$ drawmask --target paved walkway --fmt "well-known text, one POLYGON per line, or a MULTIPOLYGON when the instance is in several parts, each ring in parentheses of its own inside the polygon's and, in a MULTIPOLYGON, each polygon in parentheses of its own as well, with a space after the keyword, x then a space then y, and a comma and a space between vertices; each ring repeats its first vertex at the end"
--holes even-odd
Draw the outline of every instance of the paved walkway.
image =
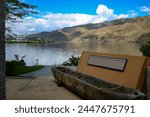
POLYGON ((69 90, 63 87, 58 87, 54 80, 53 76, 51 74, 50 66, 47 66, 42 69, 35 72, 29 73, 25 75, 26 74, 16 77, 7 77, 6 80, 6 96, 8 100, 80 100, 81 98, 77 96, 77 95, 73 93, 69 90))
MULTIPOLYGON (((47 77, 47 76, 52 76, 51 68, 52 66, 45 66, 45 67, 43 67, 42 69, 32 72, 24 74, 18 76, 23 76, 23 77, 34 77, 35 79, 36 77, 43 77, 44 76, 45 77, 46 76, 47 77)), ((68 68, 73 69, 73 70, 76 70, 76 67, 73 67, 73 66, 68 66, 68 68)), ((67 67, 67 66, 66 66, 67 67)))
POLYGON ((41 77, 45 76, 43 77, 48 76, 52 76, 51 67, 53 66, 46 66, 41 69, 33 72, 32 72, 20 75, 20 76, 31 77, 38 77, 43 76, 41 77))

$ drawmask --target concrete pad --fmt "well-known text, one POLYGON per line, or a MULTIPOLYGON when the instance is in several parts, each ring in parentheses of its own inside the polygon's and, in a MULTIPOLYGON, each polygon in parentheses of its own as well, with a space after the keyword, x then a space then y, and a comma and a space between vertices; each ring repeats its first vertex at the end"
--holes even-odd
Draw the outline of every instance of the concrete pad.
POLYGON ((31 92, 27 91, 23 91, 19 92, 21 91, 18 91, 14 92, 8 92, 7 95, 7 100, 78 100, 82 99, 77 96, 70 94, 72 93, 64 94, 66 93, 52 92, 48 92, 50 93, 41 91, 40 92, 30 91, 31 92))
POLYGON ((80 100, 81 98, 67 89, 63 87, 58 87, 53 78, 54 77, 39 77, 35 79, 27 78, 28 77, 24 78, 20 77, 20 79, 18 78, 7 78, 6 81, 6 99, 11 100, 80 100))
POLYGON ((9 91, 7 90, 11 91, 9 90, 15 91, 19 91, 20 90, 33 80, 33 78, 29 78, 15 77, 7 77, 6 82, 6 90, 9 91))

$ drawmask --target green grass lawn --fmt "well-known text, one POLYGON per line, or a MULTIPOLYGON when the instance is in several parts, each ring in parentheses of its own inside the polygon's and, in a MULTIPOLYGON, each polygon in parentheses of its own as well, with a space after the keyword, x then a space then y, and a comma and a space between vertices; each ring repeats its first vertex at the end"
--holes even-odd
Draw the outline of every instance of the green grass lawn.
POLYGON ((15 66, 10 70, 12 71, 9 71, 9 73, 5 75, 11 76, 15 76, 26 73, 35 71, 40 69, 44 67, 45 66, 43 66, 37 65, 39 66, 15 66))

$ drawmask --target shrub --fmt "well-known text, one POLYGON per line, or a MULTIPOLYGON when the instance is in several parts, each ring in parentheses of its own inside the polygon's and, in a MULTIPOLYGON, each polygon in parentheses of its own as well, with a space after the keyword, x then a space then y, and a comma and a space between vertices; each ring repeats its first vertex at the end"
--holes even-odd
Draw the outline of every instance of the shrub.
POLYGON ((76 57, 72 55, 72 56, 68 58, 70 59, 66 61, 62 64, 65 66, 77 66, 80 58, 78 57, 76 57))
POLYGON ((24 59, 26 56, 25 55, 21 57, 21 60, 19 56, 20 55, 13 55, 15 56, 15 60, 12 61, 17 62, 18 62, 18 65, 24 65, 25 67, 26 64, 24 60, 24 59))
POLYGON ((141 53, 142 52, 144 56, 150 57, 150 43, 145 43, 147 44, 143 44, 140 48, 141 53))
POLYGON ((15 60, 10 61, 6 61, 6 75, 11 75, 11 73, 12 73, 14 68, 17 66, 25 66, 26 64, 24 60, 25 56, 22 56, 22 58, 20 60, 18 55, 15 55, 15 60))

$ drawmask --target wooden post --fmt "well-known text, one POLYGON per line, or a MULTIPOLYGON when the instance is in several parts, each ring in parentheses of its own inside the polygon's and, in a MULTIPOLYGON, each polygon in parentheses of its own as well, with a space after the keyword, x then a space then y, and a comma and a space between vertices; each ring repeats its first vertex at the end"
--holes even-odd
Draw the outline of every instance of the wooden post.
POLYGON ((4 7, 4 1, 6 0, 1 0, 0 3, 0 99, 6 99, 5 84, 5 22, 4 7))
POLYGON ((150 100, 150 67, 147 67, 147 74, 146 78, 147 86, 147 99, 150 100))

